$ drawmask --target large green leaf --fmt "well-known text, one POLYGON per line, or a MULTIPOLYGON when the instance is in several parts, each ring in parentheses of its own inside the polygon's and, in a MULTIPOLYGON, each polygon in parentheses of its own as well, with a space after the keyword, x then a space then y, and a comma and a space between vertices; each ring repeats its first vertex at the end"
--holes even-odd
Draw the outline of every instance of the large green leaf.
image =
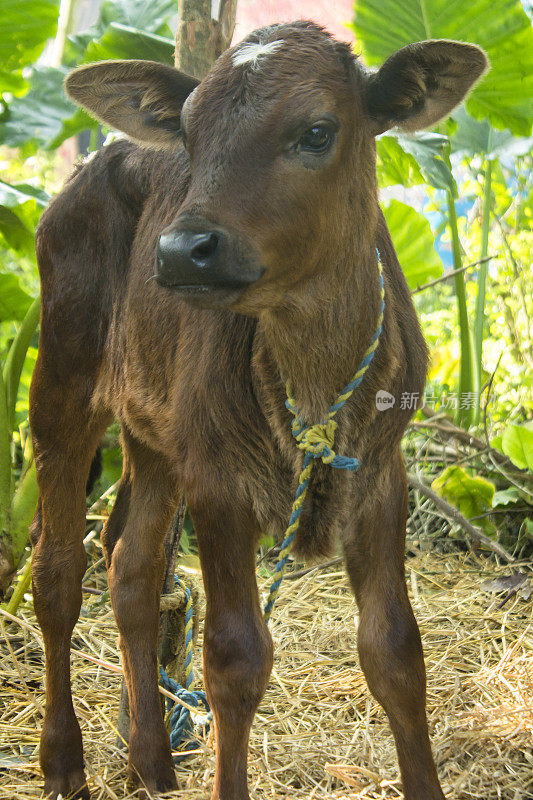
POLYGON ((377 164, 378 183, 381 188, 392 185, 412 186, 422 184, 426 181, 415 158, 403 149, 395 135, 382 135, 376 141, 378 159, 377 164))
POLYGON ((104 0, 100 8, 100 15, 101 23, 106 26, 112 23, 118 23, 147 32, 162 35, 171 35, 167 23, 170 17, 177 13, 177 0, 104 0))
MULTIPOLYGON (((94 25, 90 28, 77 34, 69 35, 66 45, 64 63, 73 64, 86 60, 86 50, 90 43, 102 38, 111 24, 115 23, 147 33, 154 34, 170 39, 172 35, 167 23, 170 18, 177 10, 177 0, 104 0, 100 8, 100 14, 94 25)), ((127 57, 132 58, 141 57, 131 52, 127 57)))
POLYGON ((405 151, 415 158, 427 182, 436 189, 450 190, 453 196, 457 196, 457 187, 450 168, 442 158, 449 147, 448 137, 437 133, 427 132, 421 132, 414 135, 397 134, 399 143, 405 151))
POLYGON ((14 187, 0 180, 0 233, 11 248, 33 256, 34 252, 34 231, 42 209, 46 206, 47 200, 46 193, 27 184, 20 184, 14 187))
POLYGON ((23 97, 14 99, 10 102, 6 121, 0 124, 0 143, 13 147, 17 147, 29 144, 36 148, 41 147, 51 149, 55 148, 67 138, 97 125, 90 116, 70 102, 64 92, 63 83, 68 70, 64 68, 41 67, 34 70, 29 79, 31 90, 23 97))
MULTIPOLYGON (((494 485, 484 478, 478 475, 473 476, 459 466, 449 466, 431 484, 432 488, 441 496, 461 511, 464 516, 470 519, 486 513, 492 508, 495 489, 494 485)), ((494 532, 494 525, 485 517, 475 522, 488 533, 494 532)))
POLYGON ((22 75, 22 70, 8 70, 0 68, 0 94, 8 92, 11 94, 18 95, 22 94, 27 90, 28 86, 22 75))
POLYGON ((100 39, 90 42, 85 52, 85 61, 90 62, 108 59, 136 59, 151 60, 169 64, 173 64, 175 43, 172 39, 153 34, 147 33, 139 29, 113 22, 107 29, 100 39))
POLYGON ((434 238, 429 223, 426 218, 407 205, 393 199, 383 210, 399 260, 410 288, 413 289, 429 280, 440 276, 443 271, 442 263, 434 247, 434 238))
POLYGON ((61 129, 63 119, 72 115, 75 107, 67 99, 63 90, 63 82, 66 71, 49 67, 43 67, 34 70, 30 80, 31 84, 30 90, 24 97, 15 99, 10 103, 7 120, 0 125, 0 142, 11 147, 15 147, 25 144, 30 141, 39 146, 44 146, 56 136, 61 129))
POLYGON ((32 229, 27 226, 16 213, 6 206, 0 206, 0 233, 10 247, 17 251, 26 252, 32 252, 34 245, 34 235, 32 229))
MULTIPOLYGON (((2 18, 0 41, 0 67, 7 72, 18 70, 22 67, 33 63, 41 52, 47 40, 55 35, 59 8, 59 0, 2 0, 1 8, 2 18)), ((0 92, 12 88, 1 85, 0 92)), ((20 77, 17 73, 16 80, 20 77)))
POLYGON ((0 273, 0 322, 11 321, 18 321, 24 318, 34 299, 22 289, 18 277, 11 273, 0 273))
POLYGON ((456 185, 450 169, 443 159, 443 155, 449 144, 448 137, 440 134, 424 132, 413 135, 406 135, 396 131, 391 131, 385 136, 378 137, 377 141, 378 165, 378 178, 381 186, 396 184, 401 184, 405 186, 415 185, 426 182, 438 189, 450 189, 456 196, 456 185))
POLYGON ((50 197, 42 188, 33 186, 29 184, 20 184, 12 185, 0 180, 0 204, 10 208, 14 208, 23 204, 30 200, 35 200, 36 204, 42 208, 45 208, 49 201, 50 197))
POLYGON ((515 465, 521 469, 528 469, 533 472, 533 424, 526 425, 509 425, 505 430, 502 437, 502 447, 503 451, 511 460, 515 465))
POLYGON ((363 51, 366 62, 372 65, 380 64, 395 51, 409 43, 426 39, 450 38, 476 43, 486 50, 491 62, 491 70, 472 93, 467 103, 468 110, 477 118, 488 118, 492 125, 499 128, 507 127, 516 135, 529 135, 533 119, 533 33, 529 19, 519 0, 473 0, 467 3, 459 0, 355 0, 354 31, 363 51))
POLYGON ((480 121, 475 119, 462 106, 453 113, 453 119, 457 126, 456 130, 451 137, 451 146, 453 151, 473 155, 483 155, 490 160, 502 155, 515 156, 524 155, 531 151, 533 144, 533 137, 517 137, 509 130, 497 130, 492 127, 487 120, 480 121))

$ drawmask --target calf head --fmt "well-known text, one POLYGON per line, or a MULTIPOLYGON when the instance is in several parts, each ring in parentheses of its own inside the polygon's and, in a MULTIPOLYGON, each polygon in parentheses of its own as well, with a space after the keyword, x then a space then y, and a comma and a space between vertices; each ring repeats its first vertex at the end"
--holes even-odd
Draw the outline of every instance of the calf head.
POLYGON ((65 82, 70 97, 103 122, 121 130, 143 145, 171 150, 184 145, 190 156, 191 178, 188 193, 172 224, 161 232, 157 255, 157 283, 204 307, 228 306, 242 313, 254 314, 287 304, 310 303, 340 290, 345 282, 363 280, 361 265, 368 261, 374 248, 377 219, 377 193, 375 171, 375 136, 396 125, 408 131, 429 127, 451 112, 488 67, 485 54, 477 46, 446 40, 427 41, 409 45, 394 53, 378 71, 368 71, 345 44, 341 44, 313 23, 301 22, 259 29, 222 55, 201 83, 171 67, 144 61, 102 62, 75 70, 65 82))

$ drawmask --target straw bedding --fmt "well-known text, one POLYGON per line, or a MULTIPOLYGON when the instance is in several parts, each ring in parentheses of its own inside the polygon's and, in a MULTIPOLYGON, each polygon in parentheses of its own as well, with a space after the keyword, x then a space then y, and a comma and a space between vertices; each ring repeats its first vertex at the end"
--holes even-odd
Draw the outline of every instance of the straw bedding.
MULTIPOLYGON (((407 559, 406 572, 414 609, 422 631, 428 675, 428 709, 435 756, 447 799, 522 800, 533 797, 533 650, 532 601, 515 594, 502 605, 502 596, 483 591, 481 583, 512 571, 509 567, 498 567, 494 560, 471 554, 419 554, 407 559)), ((402 797, 393 742, 384 713, 369 694, 356 657, 356 607, 341 569, 333 567, 327 571, 314 571, 283 584, 271 624, 276 650, 274 672, 252 729, 249 763, 251 798, 318 800, 325 798, 348 800, 402 797)), ((106 800, 135 796, 125 787, 125 753, 117 745, 116 718, 120 684, 119 663, 116 628, 106 595, 87 594, 72 646, 94 657, 93 663, 73 654, 72 663, 74 699, 84 736, 87 771, 93 799, 106 800)), ((38 735, 43 711, 42 644, 30 602, 20 608, 20 624, 2 619, 0 713, 0 797, 16 800, 40 797, 41 778, 38 767, 38 735)), ((213 740, 208 736, 190 760, 176 767, 180 791, 166 796, 194 800, 209 797, 214 767, 213 740)), ((97 560, 84 585, 102 592, 106 578, 97 560)), ((201 658, 197 652, 195 666, 200 680, 201 658)), ((265 590, 268 581, 259 576, 261 590, 265 590)))

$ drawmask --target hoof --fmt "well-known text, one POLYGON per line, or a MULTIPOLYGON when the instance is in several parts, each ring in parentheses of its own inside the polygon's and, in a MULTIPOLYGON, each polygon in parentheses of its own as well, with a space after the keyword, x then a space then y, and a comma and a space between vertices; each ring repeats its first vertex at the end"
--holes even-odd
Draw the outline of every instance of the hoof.
POLYGON ((85 776, 83 771, 77 771, 58 776, 45 779, 44 790, 44 795, 47 800, 57 800, 61 797, 64 800, 90 800, 90 792, 86 782, 85 776))
POLYGON ((176 790, 178 788, 173 766, 165 764, 163 765, 151 765, 149 769, 140 770, 130 765, 128 771, 128 781, 133 788, 137 789, 137 797, 143 800, 147 800, 157 795, 176 790))

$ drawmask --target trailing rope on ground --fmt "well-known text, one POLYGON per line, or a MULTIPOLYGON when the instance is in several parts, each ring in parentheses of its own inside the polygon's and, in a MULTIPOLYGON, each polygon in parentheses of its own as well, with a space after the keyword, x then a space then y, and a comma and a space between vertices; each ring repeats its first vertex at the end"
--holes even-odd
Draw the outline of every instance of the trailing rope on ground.
MULTIPOLYGON (((286 383, 287 399, 285 405, 294 417, 290 428, 299 448, 305 452, 303 464, 287 530, 284 537, 264 611, 265 622, 269 622, 299 525, 302 510, 314 464, 317 459, 334 468, 356 472, 359 467, 359 459, 336 454, 334 448, 334 437, 337 425, 334 418, 361 383, 374 357, 382 330, 385 305, 383 273, 380 253, 376 247, 380 292, 380 305, 376 330, 357 370, 351 380, 343 389, 330 408, 326 422, 310 425, 305 424, 290 385, 286 383)), ((193 652, 193 609, 192 598, 189 588, 176 575, 176 581, 185 593, 187 602, 185 620, 186 660, 186 685, 185 689, 167 675, 164 669, 160 667, 161 685, 189 706, 198 707, 200 702, 204 704, 206 712, 194 721, 208 729, 213 717, 204 691, 191 690, 194 679, 192 662, 193 652)), ((182 742, 186 742, 184 749, 175 759, 177 763, 188 756, 187 752, 196 748, 199 744, 192 739, 193 727, 190 709, 167 698, 167 710, 170 714, 170 739, 172 748, 176 749, 182 742)))
POLYGON ((212 714, 204 691, 191 689, 194 683, 193 658, 193 621, 194 611, 191 590, 176 574, 175 579, 177 585, 184 591, 186 599, 185 620, 185 671, 186 675, 185 688, 167 674, 163 667, 159 667, 160 679, 162 686, 177 697, 184 703, 194 708, 199 708, 202 703, 206 713, 198 713, 193 720, 190 708, 175 701, 170 698, 166 698, 167 713, 169 713, 170 735, 171 748, 175 750, 184 742, 184 748, 173 758, 177 764, 189 756, 189 751, 196 749, 199 743, 193 738, 194 730, 193 723, 197 726, 201 726, 208 731, 212 720, 212 714))

